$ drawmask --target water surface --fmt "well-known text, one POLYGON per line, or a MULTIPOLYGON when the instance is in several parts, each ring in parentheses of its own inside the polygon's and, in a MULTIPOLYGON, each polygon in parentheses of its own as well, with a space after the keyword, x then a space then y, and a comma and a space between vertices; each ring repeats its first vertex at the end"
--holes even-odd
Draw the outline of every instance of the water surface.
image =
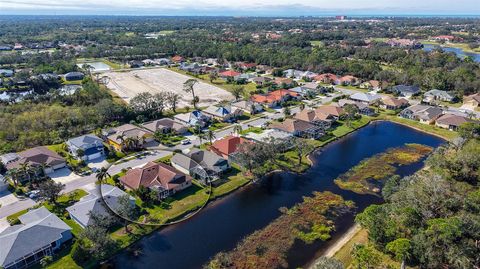
MULTIPOLYGON (((126 250, 112 260, 117 268, 199 268, 218 252, 231 250, 243 238, 254 231, 262 228, 280 215, 278 208, 285 206, 290 207, 302 200, 302 196, 308 196, 314 191, 330 191, 340 194, 346 199, 355 201, 360 211, 370 204, 382 202, 379 197, 368 195, 361 195, 339 189, 332 180, 366 158, 385 151, 389 148, 401 146, 407 143, 417 143, 436 147, 445 142, 439 138, 390 122, 375 122, 329 145, 312 155, 314 165, 305 173, 300 175, 284 172, 271 175, 259 182, 248 186, 218 201, 214 202, 196 216, 184 222, 156 232, 140 240, 137 245, 144 253, 139 257, 132 257, 126 250)), ((320 255, 330 242, 319 242, 312 245, 306 245, 299 242, 288 256, 290 267, 304 266, 320 255)), ((334 239, 353 224, 353 215, 348 215, 341 218, 334 239)), ((397 171, 403 176, 411 174, 422 167, 422 162, 402 167, 397 171)))
MULTIPOLYGON (((480 53, 465 52, 464 50, 460 48, 446 47, 440 47, 443 51, 447 52, 451 52, 455 53, 458 57, 463 58, 469 56, 471 56, 475 62, 480 62, 480 53)), ((428 44, 424 44, 424 48, 422 48, 426 51, 431 51, 439 47, 439 46, 428 44)))

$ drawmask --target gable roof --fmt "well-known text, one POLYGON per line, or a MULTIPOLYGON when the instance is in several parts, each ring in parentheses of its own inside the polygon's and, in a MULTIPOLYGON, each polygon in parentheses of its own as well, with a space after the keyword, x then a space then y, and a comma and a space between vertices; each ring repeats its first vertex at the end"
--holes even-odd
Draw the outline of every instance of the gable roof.
POLYGON ((392 97, 390 96, 386 96, 382 98, 382 103, 389 106, 400 107, 406 105, 410 104, 409 103, 406 99, 392 97))
POLYGON ((146 130, 131 124, 125 124, 120 126, 119 126, 111 130, 111 134, 108 137, 108 139, 117 143, 121 143, 120 139, 118 139, 118 136, 124 135, 127 139, 128 137, 133 138, 140 138, 154 134, 150 131, 146 130))
POLYGON ((315 109, 315 112, 318 114, 323 114, 329 116, 339 117, 345 113, 342 107, 331 105, 323 105, 315 109))
POLYGON ((393 86, 392 89, 394 92, 403 93, 414 94, 419 92, 420 90, 421 89, 417 86, 403 85, 395 85, 397 86, 393 86))
POLYGON ((369 102, 369 103, 382 98, 381 95, 376 94, 372 94, 368 93, 359 92, 350 96, 350 99, 365 102, 369 102))
POLYGON ((445 114, 441 116, 435 121, 439 124, 447 125, 452 126, 457 126, 457 127, 463 124, 464 123, 470 122, 474 122, 474 121, 465 117, 457 115, 451 114, 445 114))
POLYGON ((234 77, 242 74, 233 70, 226 70, 228 71, 221 72, 220 71, 219 76, 224 77, 234 77))
POLYGON ((189 153, 185 154, 186 155, 177 153, 172 157, 171 161, 176 163, 182 167, 189 170, 195 167, 200 166, 205 169, 213 170, 217 170, 216 165, 221 162, 226 161, 225 159, 211 152, 194 148, 192 148, 189 153))
POLYGON ((164 128, 176 130, 179 130, 186 127, 184 124, 175 121, 175 120, 168 118, 164 118, 157 120, 153 121, 142 124, 143 127, 153 132, 155 132, 159 130, 164 128))
POLYGON ((7 169, 17 168, 23 163, 27 163, 33 166, 39 166, 45 164, 49 166, 53 166, 65 163, 65 159, 55 152, 54 152, 43 146, 32 148, 22 152, 18 153, 21 158, 6 165, 7 169))
POLYGON ((19 217, 21 224, 16 225, 9 227, 0 233, 0 266, 4 267, 20 258, 31 254, 37 250, 50 244, 62 238, 62 233, 71 230, 69 226, 52 213, 43 206, 37 209, 33 210, 19 217))

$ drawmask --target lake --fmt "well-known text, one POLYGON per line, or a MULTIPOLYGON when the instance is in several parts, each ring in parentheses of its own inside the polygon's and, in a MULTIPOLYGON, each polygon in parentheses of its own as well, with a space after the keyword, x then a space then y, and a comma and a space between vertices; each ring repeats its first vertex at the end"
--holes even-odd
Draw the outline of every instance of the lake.
MULTIPOLYGON (((469 56, 471 56, 476 62, 480 62, 480 53, 476 53, 466 52, 459 48, 447 47, 442 47, 440 48, 446 52, 451 52, 455 53, 458 57, 463 58, 469 56)), ((438 47, 439 46, 428 44, 424 44, 424 48, 422 48, 426 51, 431 51, 438 47)))
MULTIPOLYGON (((262 228, 280 215, 279 208, 284 206, 290 207, 302 200, 302 196, 308 196, 314 191, 331 191, 341 195, 346 199, 355 201, 359 212, 370 204, 382 202, 379 197, 368 195, 361 195, 339 189, 332 180, 366 158, 385 151, 389 148, 401 146, 407 143, 417 143, 436 147, 445 142, 441 139, 392 122, 379 121, 371 124, 331 144, 312 154, 313 166, 305 173, 300 175, 284 172, 273 174, 230 195, 212 203, 204 210, 187 221, 162 229, 140 240, 136 245, 143 253, 138 257, 134 257, 125 250, 111 260, 116 268, 199 268, 218 252, 231 250, 243 238, 254 231, 262 228)), ((298 243, 288 256, 290 268, 305 266, 318 257, 332 241, 309 244, 298 243)), ((332 238, 340 237, 353 223, 353 213, 342 217, 338 222, 338 227, 332 238)), ((398 171, 401 176, 412 174, 422 167, 423 162, 401 167, 398 171)))

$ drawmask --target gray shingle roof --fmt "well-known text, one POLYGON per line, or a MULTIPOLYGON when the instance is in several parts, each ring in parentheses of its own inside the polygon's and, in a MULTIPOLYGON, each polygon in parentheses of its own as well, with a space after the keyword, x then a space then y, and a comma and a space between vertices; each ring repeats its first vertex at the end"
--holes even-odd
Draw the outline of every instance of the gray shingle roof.
MULTIPOLYGON (((105 207, 104 203, 105 201, 110 209, 114 210, 118 207, 118 197, 128 194, 120 189, 112 185, 102 184, 101 187, 101 194, 98 188, 96 188, 90 192, 87 196, 83 197, 80 201, 71 206, 66 209, 72 217, 76 219, 79 223, 83 227, 87 226, 91 224, 91 212, 98 215, 105 216, 110 215, 109 210, 105 207), (104 199, 101 199, 102 195, 104 199)), ((131 199, 135 199, 132 196, 131 199)))
POLYGON ((31 211, 19 217, 19 220, 23 223, 8 228, 0 233, 0 266, 4 266, 9 264, 20 258, 30 254, 33 252, 62 238, 62 233, 71 229, 68 225, 61 220, 55 215, 48 211, 45 207, 42 207, 31 211))
POLYGON ((88 148, 92 146, 93 145, 102 145, 103 141, 102 139, 94 135, 90 134, 86 135, 85 135, 70 139, 67 142, 67 144, 72 145, 78 148, 88 148))

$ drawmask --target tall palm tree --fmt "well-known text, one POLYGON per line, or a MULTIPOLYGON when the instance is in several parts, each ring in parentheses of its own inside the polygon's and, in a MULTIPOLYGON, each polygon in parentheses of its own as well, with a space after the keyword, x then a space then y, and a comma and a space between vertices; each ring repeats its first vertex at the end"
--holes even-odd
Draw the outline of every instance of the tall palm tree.
POLYGON ((6 175, 3 180, 4 180, 5 183, 8 183, 9 178, 10 179, 14 185, 15 189, 18 185, 19 181, 19 172, 17 168, 14 168, 7 171, 6 175))
POLYGON ((108 173, 108 169, 104 167, 102 167, 96 174, 96 178, 100 184, 105 182, 107 178, 111 177, 112 176, 108 173))
POLYGON ((211 145, 212 143, 212 142, 216 137, 214 131, 210 130, 208 130, 206 134, 206 137, 209 141, 211 145))
POLYGON ((233 128, 233 132, 237 134, 237 136, 240 135, 240 134, 243 130, 242 126, 239 124, 235 124, 233 128))
POLYGON ((202 143, 203 145, 203 140, 206 138, 206 134, 202 132, 199 132, 197 135, 199 139, 201 145, 202 143))
POLYGON ((29 163, 25 162, 20 164, 18 169, 21 175, 29 181, 31 180, 30 175, 31 171, 31 167, 29 163))
POLYGON ((196 97, 194 89, 194 85, 198 83, 198 80, 194 79, 188 79, 188 80, 184 82, 183 87, 183 91, 185 91, 187 93, 191 93, 192 95, 192 102, 195 109, 197 108, 196 106, 197 102, 195 101, 199 99, 196 97))

